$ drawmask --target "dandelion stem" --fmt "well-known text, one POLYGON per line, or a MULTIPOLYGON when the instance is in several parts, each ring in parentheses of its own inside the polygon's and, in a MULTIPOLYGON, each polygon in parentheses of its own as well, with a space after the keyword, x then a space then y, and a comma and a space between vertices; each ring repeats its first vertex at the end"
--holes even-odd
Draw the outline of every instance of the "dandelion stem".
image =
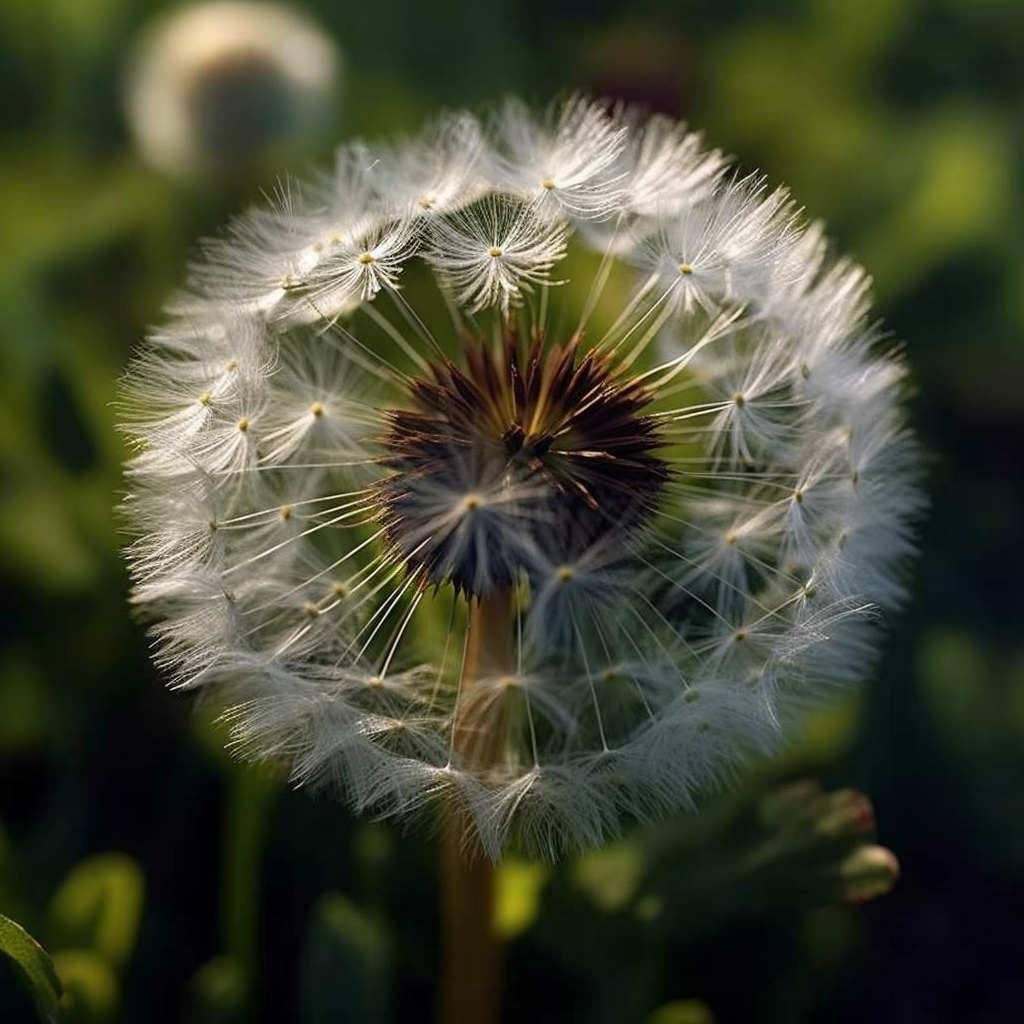
MULTIPOLYGON (((462 809, 450 810, 443 831, 441 856, 442 971, 439 1004, 439 1024, 493 1024, 498 1020, 500 949, 494 926, 494 866, 478 845, 467 845, 466 835, 470 835, 462 809)), ((464 692, 481 678, 514 671, 512 592, 503 590, 471 603, 466 652, 460 685, 464 692)), ((477 721, 465 712, 458 715, 454 726, 453 751, 462 763, 477 773, 485 771, 498 755, 501 736, 500 720, 477 721)), ((462 700, 459 706, 473 708, 475 704, 462 700)))

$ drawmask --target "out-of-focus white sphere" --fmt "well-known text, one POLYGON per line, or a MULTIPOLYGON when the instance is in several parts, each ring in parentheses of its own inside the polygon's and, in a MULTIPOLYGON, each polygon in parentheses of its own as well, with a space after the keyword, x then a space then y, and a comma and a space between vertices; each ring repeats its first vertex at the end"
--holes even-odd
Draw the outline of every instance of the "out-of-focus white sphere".
POLYGON ((217 0, 180 10, 156 24, 140 42, 129 71, 125 98, 129 122, 143 157, 156 168, 176 176, 235 168, 275 148, 308 140, 328 121, 336 96, 341 61, 333 41, 298 12, 282 6, 238 0, 217 0))

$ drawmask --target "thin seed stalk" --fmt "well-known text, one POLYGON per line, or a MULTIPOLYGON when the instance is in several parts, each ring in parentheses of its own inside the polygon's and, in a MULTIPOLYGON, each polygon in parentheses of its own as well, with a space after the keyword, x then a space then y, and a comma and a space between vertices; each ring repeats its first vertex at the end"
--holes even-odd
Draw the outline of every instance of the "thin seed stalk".
MULTIPOLYGON (((462 810, 450 809, 443 827, 440 862, 441 880, 442 971, 439 996, 439 1024, 497 1024, 500 998, 500 945, 494 927, 495 876, 493 863, 479 847, 466 846, 467 829, 462 810)), ((471 602, 466 651, 461 680, 463 709, 468 705, 464 697, 477 680, 513 671, 512 625, 513 619, 511 591, 503 590, 471 602)), ((463 711, 455 721, 454 749, 462 762, 480 773, 493 764, 501 746, 501 720, 475 721, 463 711)))

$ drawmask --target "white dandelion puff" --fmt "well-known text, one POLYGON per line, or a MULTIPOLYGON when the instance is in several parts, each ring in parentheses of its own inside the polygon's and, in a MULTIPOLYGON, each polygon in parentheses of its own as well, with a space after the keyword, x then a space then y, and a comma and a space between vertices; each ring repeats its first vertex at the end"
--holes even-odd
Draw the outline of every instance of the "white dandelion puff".
POLYGON ((831 261, 821 225, 803 225, 785 190, 768 191, 761 178, 726 179, 721 158, 680 125, 576 98, 540 117, 510 102, 484 123, 453 113, 408 142, 343 146, 333 171, 310 185, 288 185, 271 212, 247 214, 193 268, 191 292, 137 354, 124 383, 124 421, 134 452, 127 476, 134 600, 152 617, 157 659, 173 685, 202 689, 221 706, 239 755, 286 762, 296 784, 329 786, 355 809, 407 819, 442 804, 472 843, 496 859, 511 842, 553 856, 568 846, 598 842, 627 823, 693 807, 749 758, 773 752, 812 706, 868 670, 885 610, 898 605, 921 502, 918 448, 902 413, 904 365, 871 319, 866 275, 849 261, 831 261))
POLYGON ((490 198, 476 209, 431 222, 429 259, 454 291, 457 302, 471 313, 497 304, 507 315, 510 306, 519 304, 524 290, 548 280, 551 269, 566 253, 566 226, 562 223, 540 219, 532 208, 504 198, 490 198))
POLYGON ((349 240, 339 240, 311 274, 307 275, 303 283, 309 310, 320 312, 321 316, 340 313, 360 302, 371 300, 384 288, 397 289, 404 262, 415 252, 417 233, 414 225, 402 221, 378 226, 349 240))
POLYGON ((153 21, 133 53, 124 96, 129 125, 144 158, 161 172, 186 177, 204 171, 236 171, 286 144, 315 139, 330 122, 335 103, 341 61, 333 40, 296 9, 261 0, 207 0, 175 10, 153 21))
POLYGON ((625 144, 615 159, 612 178, 619 186, 616 217, 581 222, 581 227, 596 244, 618 253, 624 253, 635 247, 637 239, 658 233, 668 221, 693 207, 696 202, 711 196, 727 165, 726 159, 718 150, 705 150, 701 135, 668 117, 655 115, 645 119, 627 110, 622 113, 628 127, 625 144))
POLYGON ((624 174, 613 166, 625 143, 628 129, 609 115, 604 106, 585 97, 578 96, 550 109, 544 117, 539 118, 518 99, 509 99, 494 119, 494 175, 498 187, 537 204, 544 213, 557 216, 559 212, 574 218, 591 219, 610 216, 622 199, 618 184, 624 174))
POLYGON ((388 146, 367 146, 365 152, 370 179, 378 195, 395 209, 423 217, 431 217, 456 211, 489 192, 488 180, 481 166, 487 152, 485 135, 476 118, 465 112, 445 114, 418 137, 388 146))
POLYGON ((635 258, 639 265, 657 275, 663 287, 670 291, 673 303, 689 312, 698 307, 712 313, 730 304, 767 306, 779 284, 779 266, 792 267, 786 256, 800 235, 793 229, 796 214, 783 188, 766 195, 763 178, 751 177, 732 181, 719 187, 715 193, 661 219, 657 232, 641 234, 635 258))
POLYGON ((667 117, 655 115, 631 128, 621 159, 627 169, 622 186, 626 197, 625 208, 632 215, 646 219, 671 217, 701 199, 709 198, 726 166, 726 159, 718 150, 704 150, 702 136, 667 117))

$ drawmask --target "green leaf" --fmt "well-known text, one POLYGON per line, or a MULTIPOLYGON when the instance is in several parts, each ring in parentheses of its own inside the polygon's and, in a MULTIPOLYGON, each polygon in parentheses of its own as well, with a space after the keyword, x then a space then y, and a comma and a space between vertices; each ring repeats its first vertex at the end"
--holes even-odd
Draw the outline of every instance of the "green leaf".
POLYGON ((393 1019, 391 997, 394 987, 392 981, 393 941, 384 923, 339 894, 328 894, 317 904, 306 940, 301 968, 302 1020, 305 1024, 331 1024, 343 1020, 350 1024, 389 1024, 393 1019))
POLYGON ((63 991, 60 979, 48 954, 21 926, 0 914, 0 950, 12 960, 32 993, 40 1013, 48 1020, 55 1021, 57 1008, 63 991))
POLYGON ((114 967, 122 966, 134 947, 144 899, 144 882, 140 868, 133 859, 121 853, 104 853, 92 857, 80 863, 68 874, 52 900, 49 913, 54 944, 62 947, 92 950, 114 967))

